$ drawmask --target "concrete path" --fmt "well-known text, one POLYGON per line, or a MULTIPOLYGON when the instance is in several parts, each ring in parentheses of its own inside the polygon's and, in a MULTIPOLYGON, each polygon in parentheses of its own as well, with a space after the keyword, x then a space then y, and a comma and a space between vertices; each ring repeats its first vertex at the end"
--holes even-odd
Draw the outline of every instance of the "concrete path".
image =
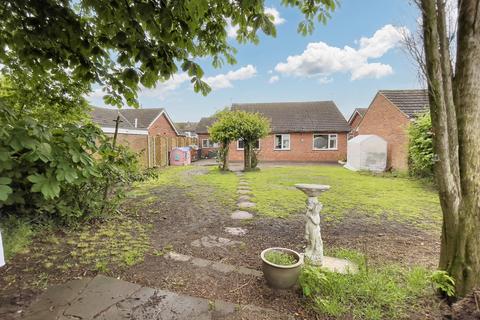
POLYGON ((274 311, 249 305, 238 305, 218 300, 209 300, 178 294, 172 292, 145 287, 124 281, 99 275, 94 278, 85 278, 71 281, 65 284, 54 286, 50 288, 34 302, 26 312, 23 319, 30 320, 91 320, 95 319, 106 320, 128 319, 137 320, 144 320, 175 319, 179 320, 196 319, 200 320, 217 319, 287 319, 289 318, 274 311))

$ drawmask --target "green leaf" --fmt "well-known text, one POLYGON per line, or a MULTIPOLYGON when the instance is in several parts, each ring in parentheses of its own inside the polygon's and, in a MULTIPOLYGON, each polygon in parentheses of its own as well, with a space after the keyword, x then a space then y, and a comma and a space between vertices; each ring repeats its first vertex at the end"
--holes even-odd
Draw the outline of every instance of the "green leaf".
POLYGON ((12 181, 12 179, 7 177, 0 177, 0 185, 6 185, 11 183, 12 181))
POLYGON ((13 191, 9 186, 5 185, 0 185, 0 201, 5 201, 7 200, 9 195, 13 193, 13 191))

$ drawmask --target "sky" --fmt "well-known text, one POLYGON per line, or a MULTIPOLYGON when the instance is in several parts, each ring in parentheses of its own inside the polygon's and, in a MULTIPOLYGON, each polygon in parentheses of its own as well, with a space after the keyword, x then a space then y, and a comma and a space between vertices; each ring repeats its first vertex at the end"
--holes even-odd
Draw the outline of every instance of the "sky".
MULTIPOLYGON (((234 103, 306 101, 333 100, 347 119, 356 107, 368 107, 376 92, 383 89, 412 89, 421 87, 415 65, 401 47, 401 33, 414 32, 417 26, 418 9, 407 0, 343 0, 326 25, 317 24, 314 33, 305 37, 297 33, 297 25, 303 19, 298 9, 282 7, 281 0, 265 2, 266 11, 273 16, 278 35, 274 38, 260 34, 259 45, 236 43, 234 27, 229 28, 229 42, 238 49, 236 65, 225 65, 219 69, 212 68, 209 58, 198 61, 205 72, 204 80, 212 87, 212 91, 206 96, 194 92, 187 75, 179 73, 163 83, 158 83, 156 88, 139 91, 139 100, 142 108, 165 108, 175 122, 196 121, 234 103)), ((93 105, 104 106, 101 93, 98 89, 88 98, 93 105)))

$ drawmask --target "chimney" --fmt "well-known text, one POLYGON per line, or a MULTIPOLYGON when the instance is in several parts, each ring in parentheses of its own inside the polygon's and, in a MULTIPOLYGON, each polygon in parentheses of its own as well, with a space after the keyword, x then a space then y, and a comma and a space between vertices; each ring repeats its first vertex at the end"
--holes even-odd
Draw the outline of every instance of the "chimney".
POLYGON ((138 118, 135 118, 134 121, 134 127, 137 128, 138 122, 138 118))

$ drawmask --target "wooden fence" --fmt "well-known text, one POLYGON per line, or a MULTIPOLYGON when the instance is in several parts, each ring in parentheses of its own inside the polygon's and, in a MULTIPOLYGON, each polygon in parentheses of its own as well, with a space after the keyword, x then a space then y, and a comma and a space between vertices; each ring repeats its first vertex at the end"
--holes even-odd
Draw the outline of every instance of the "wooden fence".
POLYGON ((148 167, 157 167, 168 166, 169 162, 169 155, 171 150, 178 147, 182 147, 194 145, 197 145, 198 142, 196 138, 184 137, 167 137, 156 135, 158 136, 149 136, 148 143, 148 167))

